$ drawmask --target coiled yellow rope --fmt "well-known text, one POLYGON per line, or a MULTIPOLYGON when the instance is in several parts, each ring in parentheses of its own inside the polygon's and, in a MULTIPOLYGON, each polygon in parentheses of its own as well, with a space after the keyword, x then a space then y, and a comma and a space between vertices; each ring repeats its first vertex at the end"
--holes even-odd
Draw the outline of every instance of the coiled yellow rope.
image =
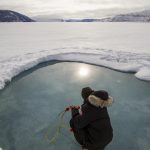
MULTIPOLYGON (((71 108, 72 110, 72 106, 68 107, 57 115, 60 117, 59 122, 57 126, 56 131, 52 137, 53 138, 49 138, 49 133, 51 129, 51 127, 48 129, 44 136, 46 141, 50 144, 54 143, 60 134, 62 128, 66 128, 69 132, 69 128, 64 124, 64 119, 63 119, 66 112, 70 110, 71 108)), ((74 140, 76 139, 72 140, 75 142, 76 145, 78 143, 74 140)), ((80 107, 78 106, 75 108, 80 109, 80 107)), ((71 133, 70 135, 72 135, 71 133)))
MULTIPOLYGON (((60 134, 61 130, 62 127, 63 129, 63 127, 67 129, 68 131, 68 127, 64 124, 64 122, 63 118, 66 112, 73 108, 80 109, 80 106, 74 106, 76 107, 72 106, 67 107, 64 111, 63 111, 58 114, 58 115, 60 118, 56 131, 52 138, 49 138, 49 130, 50 132, 51 128, 48 129, 44 136, 46 141, 50 144, 54 143, 60 134)), ((85 145, 82 145, 82 150, 85 150, 85 145)), ((74 140, 73 140, 75 144, 79 144, 74 140)))
POLYGON ((59 114, 60 118, 59 122, 57 126, 56 131, 52 138, 49 138, 49 133, 51 129, 51 127, 48 129, 44 136, 46 141, 50 144, 54 143, 58 137, 60 133, 62 127, 64 127, 63 122, 63 118, 66 112, 67 111, 64 111, 59 114))

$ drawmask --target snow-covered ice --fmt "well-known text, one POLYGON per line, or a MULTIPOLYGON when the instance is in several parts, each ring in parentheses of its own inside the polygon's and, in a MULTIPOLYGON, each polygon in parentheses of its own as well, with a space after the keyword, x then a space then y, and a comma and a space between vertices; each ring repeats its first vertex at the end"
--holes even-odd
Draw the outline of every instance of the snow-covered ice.
POLYGON ((42 62, 44 62, 52 60, 73 61, 82 62, 108 67, 113 69, 125 72, 136 72, 135 76, 140 79, 146 80, 150 80, 150 55, 146 54, 140 54, 124 52, 116 52, 109 50, 100 49, 74 48, 63 48, 63 50, 61 49, 55 49, 48 51, 49 50, 33 53, 29 53, 24 55, 8 58, 10 59, 4 59, 0 61, 0 88, 2 89, 5 85, 6 82, 11 80, 12 78, 20 73, 33 67, 42 62))
POLYGON ((150 81, 150 47, 149 43, 150 39, 150 31, 149 24, 135 23, 68 23, 38 23, 24 24, 20 23, 6 24, 0 24, 0 89, 5 87, 6 82, 11 81, 12 78, 22 72, 33 67, 42 62, 53 60, 76 61, 88 63, 103 66, 120 71, 127 72, 134 72, 136 77, 140 79, 150 81))

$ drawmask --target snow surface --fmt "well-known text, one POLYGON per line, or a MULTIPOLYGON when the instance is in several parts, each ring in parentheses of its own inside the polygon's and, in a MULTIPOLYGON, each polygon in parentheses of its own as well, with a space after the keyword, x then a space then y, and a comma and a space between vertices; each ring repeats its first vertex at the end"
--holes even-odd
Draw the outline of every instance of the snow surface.
POLYGON ((12 24, 0 24, 0 89, 5 87, 6 82, 11 81, 12 78, 20 73, 33 67, 42 62, 53 60, 76 61, 88 63, 103 66, 114 69, 119 71, 128 72, 135 72, 135 76, 140 79, 150 81, 150 47, 149 43, 150 39, 150 29, 148 24, 122 23, 55 23, 39 23, 21 24, 14 23, 12 24))
POLYGON ((6 82, 11 80, 12 78, 20 73, 33 67, 42 62, 44 62, 52 60, 73 61, 82 62, 108 67, 114 69, 125 72, 136 72, 135 76, 140 79, 146 80, 150 80, 150 55, 124 52, 115 52, 111 50, 98 49, 76 48, 64 48, 62 49, 55 49, 48 51, 49 50, 33 53, 29 53, 24 55, 8 58, 10 59, 5 59, 0 61, 0 89, 4 88, 6 82))

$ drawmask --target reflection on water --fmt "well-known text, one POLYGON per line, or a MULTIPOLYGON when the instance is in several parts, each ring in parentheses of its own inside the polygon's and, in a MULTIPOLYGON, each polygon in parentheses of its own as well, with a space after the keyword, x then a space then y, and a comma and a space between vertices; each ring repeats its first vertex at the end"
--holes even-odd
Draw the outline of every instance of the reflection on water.
MULTIPOLYGON (((59 138, 54 144, 50 145, 44 140, 44 134, 51 126, 50 136, 53 132, 58 120, 57 116, 66 106, 82 104, 83 101, 80 95, 82 87, 91 86, 94 90, 99 89, 105 89, 113 96, 115 103, 109 108, 109 112, 114 132, 113 142, 105 149, 110 150, 133 150, 148 150, 150 146, 150 118, 149 120, 150 112, 150 102, 149 104, 150 96, 150 83, 138 80, 131 74, 127 74, 114 71, 105 68, 89 65, 78 63, 58 63, 52 62, 51 65, 46 66, 43 64, 22 74, 13 80, 13 82, 0 92, 0 146, 5 150, 72 150, 81 150, 80 146, 74 143, 72 135, 65 129, 63 129, 59 138)), ((65 115, 65 123, 69 125, 70 113, 65 115)))
POLYGON ((89 68, 87 67, 81 67, 80 66, 79 71, 78 73, 80 77, 85 77, 89 75, 89 68))

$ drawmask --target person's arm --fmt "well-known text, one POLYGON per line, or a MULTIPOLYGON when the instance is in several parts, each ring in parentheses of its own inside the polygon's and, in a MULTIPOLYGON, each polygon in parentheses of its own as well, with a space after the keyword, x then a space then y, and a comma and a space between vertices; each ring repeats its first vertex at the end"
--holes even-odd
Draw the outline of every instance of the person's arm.
POLYGON ((75 116, 80 115, 79 111, 80 110, 72 106, 71 109, 71 113, 72 117, 70 121, 70 126, 73 130, 74 126, 74 120, 75 116))
POLYGON ((91 117, 89 116, 91 115, 89 111, 88 113, 88 109, 87 112, 85 108, 83 112, 82 110, 82 114, 80 114, 76 115, 73 119, 74 124, 76 128, 80 129, 84 128, 89 124, 90 120, 91 117))
POLYGON ((71 109, 72 117, 73 118, 78 115, 80 114, 79 111, 79 109, 78 109, 74 107, 74 108, 71 109))

